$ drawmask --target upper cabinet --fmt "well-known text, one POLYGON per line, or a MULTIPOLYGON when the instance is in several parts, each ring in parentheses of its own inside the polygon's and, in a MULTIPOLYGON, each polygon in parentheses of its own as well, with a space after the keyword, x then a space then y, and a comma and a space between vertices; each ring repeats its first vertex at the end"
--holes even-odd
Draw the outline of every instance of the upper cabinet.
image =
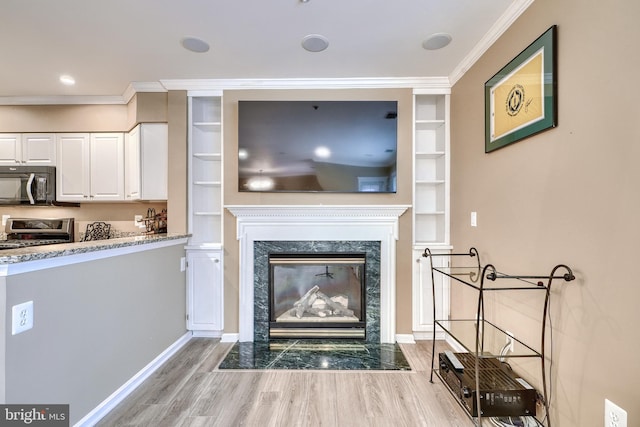
POLYGON ((413 212, 414 245, 420 247, 438 245, 448 245, 450 241, 449 236, 449 190, 450 186, 449 157, 449 94, 434 94, 422 93, 416 90, 414 94, 414 171, 413 212))
POLYGON ((0 134, 0 165, 29 165, 52 166, 56 166, 56 144, 54 134, 49 133, 39 134, 30 134, 0 134))
POLYGON ((58 163, 56 171, 57 177, 57 200, 73 202, 102 201, 124 201, 124 133, 83 133, 81 134, 56 134, 58 153, 57 159, 58 163))
POLYGON ((189 96, 189 185, 189 232, 192 236, 189 244, 204 246, 218 245, 222 243, 222 154, 222 121, 221 96, 189 96))
POLYGON ((145 123, 138 125, 125 136, 125 200, 166 200, 168 191, 168 126, 164 123, 145 123))

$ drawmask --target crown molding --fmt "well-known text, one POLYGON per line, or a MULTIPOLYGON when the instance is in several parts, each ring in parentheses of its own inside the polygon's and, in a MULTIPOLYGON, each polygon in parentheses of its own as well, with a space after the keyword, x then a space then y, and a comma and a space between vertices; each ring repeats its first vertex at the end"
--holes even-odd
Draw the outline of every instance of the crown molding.
POLYGON ((133 97, 136 93, 147 92, 167 92, 167 89, 159 82, 131 82, 127 87, 124 92, 122 96, 125 103, 128 103, 133 97))
POLYGON ((219 90, 266 89, 348 89, 371 88, 404 88, 446 90, 451 86, 448 77, 407 77, 405 78, 336 78, 324 79, 314 78, 278 79, 196 79, 174 80, 160 80, 161 84, 168 90, 204 91, 219 90))
POLYGON ((449 76, 450 85, 452 86, 469 70, 496 41, 535 0, 515 0, 509 7, 469 53, 458 65, 449 76))
POLYGON ((122 96, 22 96, 20 97, 0 97, 0 105, 83 105, 119 105, 126 104, 122 96))
POLYGON ((170 90, 182 90, 194 92, 220 93, 224 90, 261 89, 341 89, 380 88, 409 88, 419 91, 423 90, 432 93, 449 93, 451 85, 447 77, 409 77, 405 78, 358 78, 312 79, 308 78, 292 79, 177 79, 161 80, 157 82, 133 82, 129 84, 121 96, 48 96, 0 97, 0 105, 37 105, 110 104, 121 105, 129 103, 136 93, 147 92, 166 92, 170 90))

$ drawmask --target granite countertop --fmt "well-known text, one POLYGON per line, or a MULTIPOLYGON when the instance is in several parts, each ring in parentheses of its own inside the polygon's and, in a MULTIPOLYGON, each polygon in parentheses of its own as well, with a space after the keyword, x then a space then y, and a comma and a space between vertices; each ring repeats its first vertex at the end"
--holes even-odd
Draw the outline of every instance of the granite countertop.
POLYGON ((38 246, 16 249, 8 249, 0 250, 0 264, 11 264, 59 257, 92 252, 147 244, 151 243, 188 238, 189 236, 185 234, 155 234, 151 235, 142 235, 102 240, 38 246))

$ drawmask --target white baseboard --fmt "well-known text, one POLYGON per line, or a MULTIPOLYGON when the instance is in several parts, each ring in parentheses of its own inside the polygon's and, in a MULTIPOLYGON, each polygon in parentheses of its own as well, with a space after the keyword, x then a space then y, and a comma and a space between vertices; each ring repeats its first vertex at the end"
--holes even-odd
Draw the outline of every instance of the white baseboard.
MULTIPOLYGON (((413 334, 415 340, 433 340, 433 332, 431 331, 414 331, 413 334)), ((442 340, 446 338, 446 334, 445 333, 441 331, 437 331, 435 339, 438 340, 442 340)))
POLYGON ((396 334, 396 342, 400 344, 414 344, 416 343, 413 335, 411 334, 396 334))
POLYGON ((149 377, 172 356, 180 350, 192 337, 192 332, 187 332, 159 355, 130 379, 73 426, 76 427, 86 427, 93 426, 116 406, 120 403, 140 385, 145 380, 149 377))
POLYGON ((193 330, 192 333, 194 337, 216 338, 221 338, 222 334, 222 331, 209 331, 193 330))
POLYGON ((221 342, 226 343, 234 343, 238 341, 239 339, 239 333, 223 333, 221 338, 221 342))

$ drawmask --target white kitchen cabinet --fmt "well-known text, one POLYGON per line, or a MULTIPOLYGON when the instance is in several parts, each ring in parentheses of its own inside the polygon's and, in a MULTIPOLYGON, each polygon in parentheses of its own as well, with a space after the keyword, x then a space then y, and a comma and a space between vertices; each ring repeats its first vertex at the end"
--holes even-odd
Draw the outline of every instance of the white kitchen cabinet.
POLYGON ((56 143, 54 134, 50 133, 28 133, 26 134, 0 134, 0 165, 25 165, 56 166, 56 143))
POLYGON ((187 329, 193 331, 194 335, 220 337, 223 330, 223 284, 222 279, 223 263, 222 250, 192 250, 187 250, 187 329))
POLYGON ((168 126, 164 123, 144 123, 136 126, 125 137, 125 200, 166 200, 168 191, 168 126))
POLYGON ((58 153, 57 157, 58 163, 56 171, 57 177, 57 200, 72 202, 124 201, 124 133, 85 133, 73 134, 56 134, 58 153))

